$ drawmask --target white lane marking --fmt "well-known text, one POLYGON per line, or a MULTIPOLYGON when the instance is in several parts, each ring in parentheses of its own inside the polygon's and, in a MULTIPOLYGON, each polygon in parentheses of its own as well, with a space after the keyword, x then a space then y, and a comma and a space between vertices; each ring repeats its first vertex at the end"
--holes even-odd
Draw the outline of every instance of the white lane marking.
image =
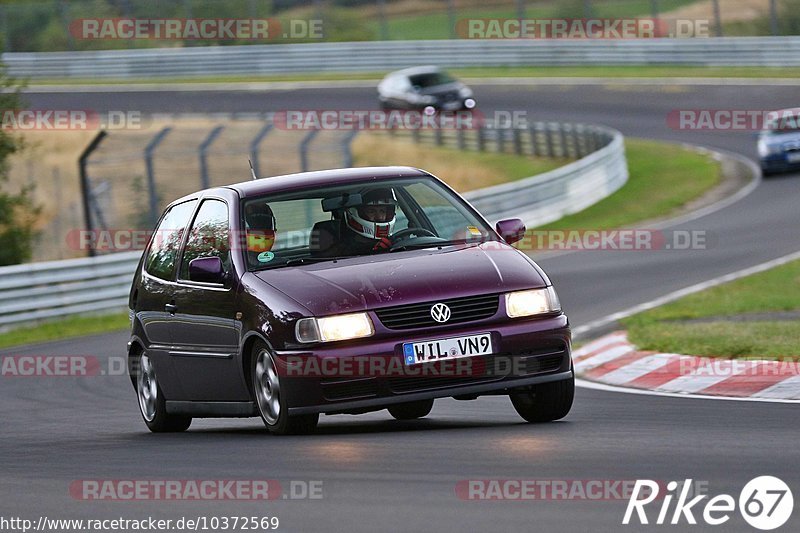
POLYGON ((601 352, 587 359, 574 363, 575 371, 585 371, 610 361, 634 351, 634 347, 631 345, 625 345, 621 346, 617 346, 601 352))
POLYGON ((665 304, 691 294, 754 274, 800 259, 800 250, 760 264, 743 269, 669 293, 653 300, 632 307, 573 329, 573 337, 577 338, 595 329, 633 315, 665 304))
POLYGON ((800 404, 800 400, 771 398, 714 396, 697 394, 685 394, 669 392, 629 388, 589 381, 581 379, 576 379, 576 385, 582 388, 610 392, 641 395, 691 399, 731 401, 759 402, 764 403, 775 403, 800 404))
POLYGON ((647 356, 606 374, 599 378, 602 382, 614 385, 621 385, 632 381, 650 373, 663 368, 677 357, 675 354, 667 354, 660 353, 647 356))
POLYGON ((755 393, 754 397, 765 398, 789 398, 800 399, 800 376, 792 376, 765 389, 759 392, 755 393))

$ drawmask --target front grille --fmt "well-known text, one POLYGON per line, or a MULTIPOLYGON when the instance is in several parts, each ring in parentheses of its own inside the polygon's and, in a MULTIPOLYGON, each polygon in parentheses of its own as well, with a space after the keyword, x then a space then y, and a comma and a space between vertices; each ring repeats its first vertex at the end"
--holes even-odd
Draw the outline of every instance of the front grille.
POLYGON ((330 401, 373 397, 377 395, 376 381, 372 378, 365 379, 347 380, 322 381, 321 385, 323 396, 330 401))
POLYGON ((454 324, 488 318, 496 314, 499 306, 499 294, 467 297, 394 307, 376 310, 376 313, 382 324, 389 329, 408 329, 444 325, 433 320, 431 313, 431 307, 437 303, 444 303, 451 309, 451 318, 443 324, 454 324))

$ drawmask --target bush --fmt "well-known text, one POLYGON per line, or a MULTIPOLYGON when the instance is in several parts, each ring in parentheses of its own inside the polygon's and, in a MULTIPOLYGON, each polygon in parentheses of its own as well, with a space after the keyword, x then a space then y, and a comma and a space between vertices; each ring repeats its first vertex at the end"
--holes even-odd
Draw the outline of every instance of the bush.
MULTIPOLYGON (((0 266, 16 264, 31 260, 34 239, 38 236, 34 226, 41 210, 32 199, 33 186, 24 187, 18 192, 8 191, 8 158, 23 147, 22 140, 12 132, 0 129, 0 266)), ((20 109, 22 103, 19 90, 20 88, 13 79, 8 77, 4 68, 0 64, 0 86, 3 90, 0 94, 0 114, 20 109)))

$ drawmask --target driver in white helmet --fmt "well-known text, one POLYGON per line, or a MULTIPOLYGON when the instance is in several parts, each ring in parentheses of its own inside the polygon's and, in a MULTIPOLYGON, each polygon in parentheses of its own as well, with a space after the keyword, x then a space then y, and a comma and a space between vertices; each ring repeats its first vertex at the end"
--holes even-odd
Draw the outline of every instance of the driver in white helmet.
POLYGON ((337 245, 336 255, 358 255, 388 251, 391 246, 390 236, 393 232, 396 220, 396 212, 397 200, 393 188, 375 188, 362 193, 362 204, 345 209, 343 216, 346 229, 342 230, 341 240, 337 245))

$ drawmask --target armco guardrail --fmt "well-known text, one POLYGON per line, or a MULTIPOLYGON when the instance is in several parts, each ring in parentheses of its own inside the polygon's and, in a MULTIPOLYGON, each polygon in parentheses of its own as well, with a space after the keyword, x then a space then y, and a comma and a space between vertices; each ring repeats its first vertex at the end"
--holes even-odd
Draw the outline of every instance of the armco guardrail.
POLYGON ((550 124, 547 130, 552 137, 549 144, 555 151, 568 154, 573 142, 575 151, 581 146, 592 146, 595 142, 598 149, 571 163, 551 171, 525 179, 481 189, 465 194, 465 198, 488 219, 493 222, 512 216, 523 220, 528 227, 542 225, 583 209, 610 195, 624 185, 629 178, 624 148, 624 139, 620 132, 605 127, 564 124, 550 124))
MULTIPOLYGON (((454 144, 462 149, 485 150, 581 158, 562 167, 546 173, 521 180, 474 191, 464 196, 492 222, 509 217, 520 217, 530 226, 542 224, 587 207, 614 192, 627 181, 628 175, 622 134, 606 127, 552 123, 537 123, 526 129, 485 129, 444 133, 440 130, 423 134, 433 136, 433 141, 443 145, 454 144)), ((125 308, 133 275, 142 252, 126 252, 90 258, 37 263, 0 268, 0 329, 31 321, 109 310, 121 310, 125 308)), ((420 133, 417 140, 426 140, 420 133)))
POLYGON ((78 314, 125 309, 134 271, 142 252, 126 252, 87 259, 76 259, 20 265, 0 268, 0 329, 23 323, 78 314))
POLYGON ((800 36, 781 37, 746 37, 570 40, 562 39, 392 41, 238 46, 43 53, 6 53, 1 57, 13 76, 35 79, 57 78, 74 79, 128 79, 170 77, 205 77, 219 75, 249 75, 256 76, 308 72, 379 72, 426 63, 449 67, 545 66, 552 65, 688 65, 711 66, 800 66, 800 36))
POLYGON ((464 195, 491 223, 507 217, 519 217, 530 227, 542 225, 583 209, 608 196, 625 184, 628 174, 622 133, 610 128, 594 125, 546 122, 536 122, 524 127, 493 127, 492 123, 480 128, 451 130, 414 130, 409 133, 417 142, 427 142, 462 150, 479 151, 490 151, 521 155, 569 158, 577 160, 557 169, 528 178, 469 192, 464 195))

